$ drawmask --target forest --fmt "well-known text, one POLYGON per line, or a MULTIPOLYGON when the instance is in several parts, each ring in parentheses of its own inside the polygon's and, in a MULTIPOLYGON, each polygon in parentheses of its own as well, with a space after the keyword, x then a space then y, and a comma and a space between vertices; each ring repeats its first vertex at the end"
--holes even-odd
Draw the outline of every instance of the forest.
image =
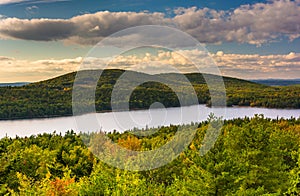
MULTIPOLYGON (((76 133, 69 131, 62 135, 57 133, 34 135, 23 138, 11 138, 5 137, 0 140, 0 195, 134 195, 300 195, 300 118, 282 119, 269 119, 261 115, 257 115, 252 118, 245 117, 231 120, 225 120, 219 136, 212 149, 201 157, 199 152, 204 137, 208 129, 208 124, 215 121, 215 117, 210 117, 204 122, 196 124, 196 133, 191 143, 172 161, 162 167, 143 171, 131 171, 119 169, 104 163, 91 153, 92 149, 99 144, 109 147, 114 154, 114 147, 109 143, 101 140, 103 135, 109 137, 112 141, 125 148, 136 151, 146 151, 159 148, 173 138, 177 130, 178 126, 171 125, 167 127, 161 127, 156 129, 130 130, 123 133, 114 132, 110 133, 101 132, 97 133, 76 133), (139 131, 145 134, 137 135, 135 131, 139 131)), ((185 130, 194 125, 184 125, 185 130)), ((129 157, 134 158, 132 154, 124 154, 129 157)))
MULTIPOLYGON (((19 87, 0 87, 0 119, 37 118, 72 115, 72 91, 76 73, 74 72, 59 77, 44 81, 29 84, 19 87)), ((158 77, 163 78, 166 82, 174 84, 178 90, 177 93, 167 85, 162 83, 149 81, 139 85, 134 89, 130 96, 129 103, 130 109, 148 109, 151 104, 155 102, 160 102, 166 107, 176 107, 181 106, 176 93, 182 94, 183 98, 188 101, 184 105, 195 104, 194 102, 189 102, 191 95, 183 92, 191 83, 197 95, 199 104, 205 104, 211 107, 211 99, 210 92, 206 83, 206 78, 215 78, 222 77, 207 74, 194 73, 184 74, 189 82, 182 81, 178 75, 174 74, 160 74, 152 76, 143 73, 135 72, 131 72, 131 78, 122 84, 122 91, 126 91, 131 83, 145 78, 154 79, 158 77)), ((227 77, 223 77, 226 90, 226 105, 230 107, 233 106, 244 106, 274 108, 291 108, 300 109, 300 85, 282 86, 269 86, 234 78, 227 77)), ((120 77, 124 72, 124 70, 104 70, 100 78, 97 83, 95 93, 95 107, 97 112, 111 111, 111 96, 114 86, 120 77)), ((91 71, 86 73, 86 82, 90 80, 89 76, 94 75, 95 71, 91 71)))

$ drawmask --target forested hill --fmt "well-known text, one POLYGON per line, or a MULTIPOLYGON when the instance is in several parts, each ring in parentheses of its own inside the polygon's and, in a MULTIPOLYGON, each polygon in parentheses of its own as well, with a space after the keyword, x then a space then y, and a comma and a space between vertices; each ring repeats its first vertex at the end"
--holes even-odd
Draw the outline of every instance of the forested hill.
MULTIPOLYGON (((33 118, 72 115, 72 88, 76 73, 74 72, 48 80, 30 84, 19 87, 0 87, 0 119, 33 118)), ((227 98, 227 106, 234 106, 232 105, 244 106, 276 108, 300 108, 300 86, 279 86, 273 87, 239 79, 227 77, 223 77, 226 88, 227 98)), ((155 82, 147 82, 135 88, 130 97, 130 109, 141 109, 148 108, 153 102, 161 102, 167 107, 173 107, 180 106, 177 96, 169 87, 163 84, 155 82)), ((111 110, 110 99, 112 90, 117 80, 125 70, 105 70, 98 82, 95 95, 96 99, 95 104, 98 112, 111 110)), ((210 105, 210 94, 204 78, 216 78, 219 76, 209 75, 202 75, 198 73, 188 73, 186 76, 194 88, 197 93, 199 103, 210 105)), ((186 81, 182 81, 177 74, 171 74, 155 75, 159 77, 163 76, 164 80, 171 82, 177 85, 179 89, 183 89, 188 85, 186 81)), ((134 72, 130 72, 132 81, 143 78, 150 78, 155 77, 142 73, 134 72)), ((122 84, 126 91, 126 85, 130 84, 131 81, 126 81, 122 84)), ((96 71, 86 71, 86 76, 88 80, 90 74, 96 71)), ((184 95, 187 101, 190 95, 184 95)))

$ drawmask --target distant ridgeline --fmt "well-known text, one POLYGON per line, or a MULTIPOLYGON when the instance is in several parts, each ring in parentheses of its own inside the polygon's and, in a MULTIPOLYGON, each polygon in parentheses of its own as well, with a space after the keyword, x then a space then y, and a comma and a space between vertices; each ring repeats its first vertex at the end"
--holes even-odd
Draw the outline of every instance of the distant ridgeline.
POLYGON ((11 87, 22 86, 29 84, 28 82, 18 82, 16 83, 0 83, 0 87, 4 87, 11 86, 11 87))
MULTIPOLYGON (((72 115, 72 93, 73 85, 76 73, 74 72, 59 77, 35 83, 31 83, 24 86, 10 86, 0 87, 0 119, 32 118, 62 116, 72 115)), ((129 103, 130 109, 146 109, 155 102, 160 102, 166 107, 174 107, 181 106, 176 94, 181 93, 184 100, 189 100, 192 95, 184 94, 184 90, 191 82, 197 95, 199 104, 211 105, 210 100, 210 94, 204 78, 210 77, 214 79, 220 76, 206 74, 194 73, 184 74, 190 82, 181 80, 178 74, 171 73, 167 74, 150 76, 148 74, 131 71, 131 80, 126 80, 122 82, 122 88, 125 92, 127 85, 134 81, 143 78, 156 77, 163 77, 166 82, 175 84, 178 88, 176 93, 168 86, 157 82, 147 82, 142 84, 135 88, 131 94, 129 103)), ((275 108, 300 108, 300 85, 284 86, 269 86, 235 78, 223 77, 226 88, 227 100, 227 106, 245 106, 275 108)), ((95 94, 95 107, 98 112, 111 111, 111 96, 112 90, 118 79, 125 70, 115 70, 104 70, 98 82, 95 94)), ((89 80, 89 75, 97 71, 86 71, 87 83, 89 80)), ((187 101, 186 106, 190 103, 187 101)))
POLYGON ((250 80, 257 83, 268 85, 271 86, 283 86, 296 85, 300 85, 300 79, 264 79, 260 80, 250 80))

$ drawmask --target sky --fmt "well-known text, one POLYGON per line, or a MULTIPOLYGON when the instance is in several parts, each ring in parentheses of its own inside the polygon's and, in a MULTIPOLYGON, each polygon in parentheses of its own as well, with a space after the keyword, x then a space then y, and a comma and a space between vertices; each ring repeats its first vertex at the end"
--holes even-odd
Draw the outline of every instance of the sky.
MULTIPOLYGON (((253 0, 228 1, 216 0, 142 0, 84 0, 0 0, 0 82, 31 82, 43 80, 77 70, 95 45, 99 42, 115 33, 130 27, 145 25, 159 25, 172 27, 188 34, 205 46, 209 53, 209 57, 213 59, 223 75, 247 79, 257 79, 276 78, 287 79, 300 78, 300 0, 269 0, 265 1, 253 0)), ((166 63, 174 66, 181 62, 187 63, 173 52, 161 51, 155 54, 148 53, 141 57, 130 55, 115 64, 123 68, 121 62, 139 63, 152 60, 161 61, 155 68, 163 70, 166 63)), ((196 59, 201 57, 201 52, 192 49, 182 52, 196 59)))

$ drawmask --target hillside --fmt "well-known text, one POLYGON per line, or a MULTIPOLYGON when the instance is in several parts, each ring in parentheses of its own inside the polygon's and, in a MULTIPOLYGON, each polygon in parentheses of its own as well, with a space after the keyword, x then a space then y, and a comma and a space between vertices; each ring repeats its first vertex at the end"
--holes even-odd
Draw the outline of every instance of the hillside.
MULTIPOLYGON (((44 81, 33 83, 19 87, 0 87, 0 119, 33 118, 72 115, 72 87, 76 74, 75 72, 44 81)), ((284 87, 273 87, 239 79, 227 77, 223 77, 226 88, 227 98, 227 106, 234 106, 232 105, 244 106, 276 108, 300 108, 300 87, 296 85, 284 87)), ((168 86, 155 82, 147 82, 134 89, 130 97, 130 109, 141 109, 148 108, 153 102, 161 102, 167 107, 173 107, 180 106, 177 96, 168 86)), ((96 99, 95 104, 98 112, 111 110, 110 99, 113 87, 118 79, 124 71, 122 70, 105 70, 98 82, 95 95, 96 99)), ((219 76, 209 75, 202 75, 198 73, 185 74, 197 93, 198 103, 210 105, 210 97, 208 89, 204 79, 206 77, 214 78, 219 76)), ((159 77, 163 76, 164 80, 174 84, 178 87, 178 91, 187 87, 187 82, 180 79, 177 74, 149 75, 142 73, 134 72, 130 72, 131 76, 129 80, 122 82, 122 87, 124 91, 131 82, 143 79, 153 79, 153 77, 159 77)), ((182 94, 183 98, 188 101, 184 104, 189 106, 190 95, 182 94)), ((88 78, 96 71, 86 71, 87 82, 88 78)))

